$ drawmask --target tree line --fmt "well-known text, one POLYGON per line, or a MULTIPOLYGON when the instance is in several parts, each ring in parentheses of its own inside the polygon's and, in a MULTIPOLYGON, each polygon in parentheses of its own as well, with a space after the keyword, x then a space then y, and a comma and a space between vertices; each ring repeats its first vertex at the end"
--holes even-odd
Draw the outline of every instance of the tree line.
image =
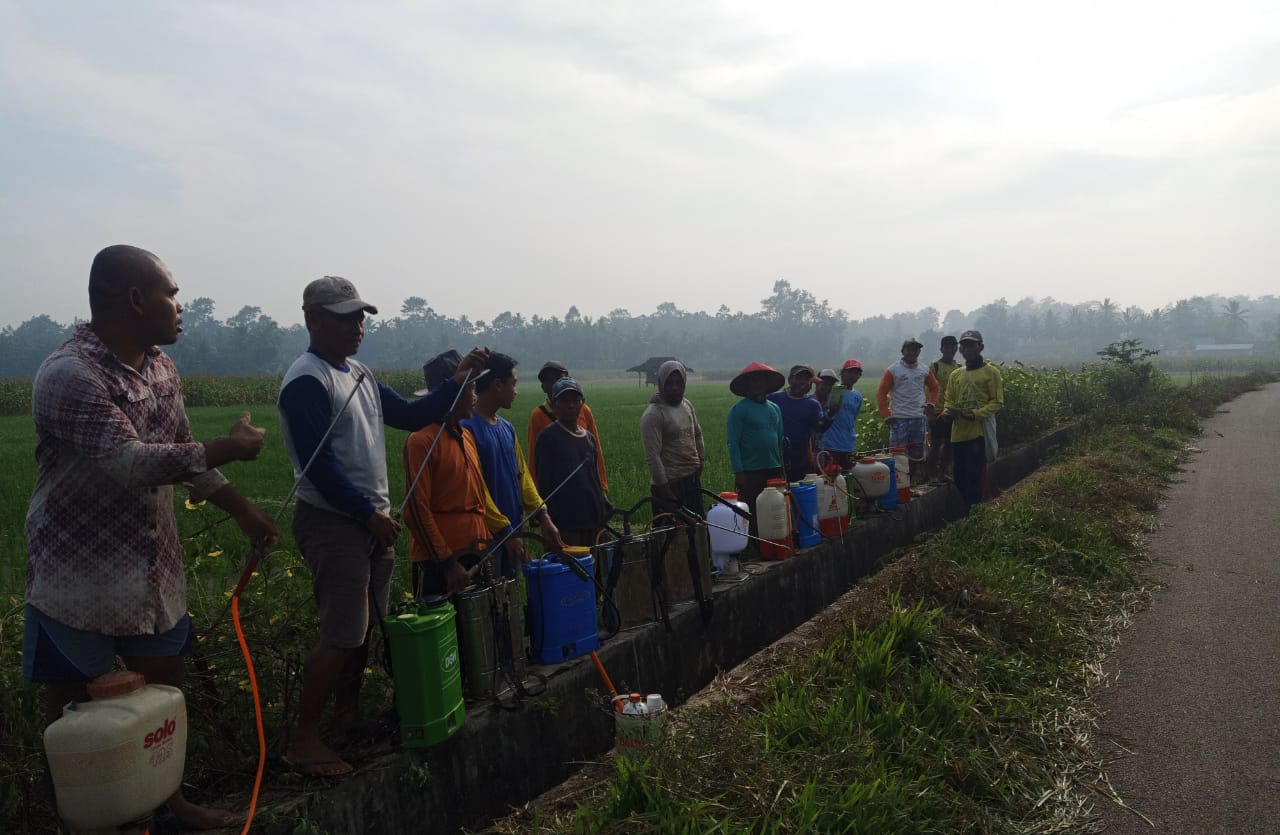
MULTIPOLYGON (((1109 299, 1074 304, 1028 297, 1013 304, 1002 298, 968 311, 925 309, 859 319, 780 279, 756 312, 731 311, 725 304, 713 313, 681 310, 674 302, 662 302, 650 313, 634 314, 620 307, 594 319, 571 305, 563 317, 502 312, 489 322, 441 313, 420 296, 406 297, 397 315, 370 318, 359 358, 376 369, 411 369, 443 349, 484 344, 533 364, 554 357, 574 368, 623 370, 655 355, 676 356, 710 377, 728 373, 753 359, 832 364, 853 355, 876 365, 895 359, 904 336, 920 337, 931 355, 941 336, 977 327, 984 333, 988 355, 1056 365, 1092 358, 1097 346, 1132 338, 1166 355, 1192 353, 1199 344, 1251 344, 1253 354, 1280 354, 1280 297, 1195 296, 1150 310, 1120 306, 1109 299)), ((303 324, 282 325, 251 305, 223 320, 217 319, 214 299, 199 296, 184 307, 182 338, 167 350, 183 373, 250 374, 282 372, 309 343, 303 324)), ((0 329, 0 377, 31 377, 45 356, 67 338, 75 323, 64 324, 40 314, 17 326, 0 329)))

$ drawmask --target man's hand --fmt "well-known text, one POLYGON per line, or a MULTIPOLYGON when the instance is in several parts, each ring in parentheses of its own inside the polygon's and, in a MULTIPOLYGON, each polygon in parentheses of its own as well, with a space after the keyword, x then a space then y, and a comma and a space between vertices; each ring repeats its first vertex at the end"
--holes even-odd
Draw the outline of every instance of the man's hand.
POLYGON ((260 427, 254 427, 250 425, 250 415, 249 411, 244 411, 229 432, 228 438, 236 444, 239 455, 237 460, 252 460, 256 458, 264 445, 265 429, 260 427))
POLYGON ((938 412, 935 405, 927 402, 924 408, 925 416, 931 421, 936 420, 938 412))
POLYGON ((248 501, 232 515, 238 526, 248 539, 251 545, 259 548, 264 552, 274 547, 278 542, 281 536, 278 526, 271 517, 255 505, 248 501))
POLYGON ((470 380, 474 381, 487 364, 490 352, 487 348, 474 348, 461 361, 454 375, 455 382, 461 386, 468 379, 468 375, 470 371, 470 380))
POLYGON ((559 530, 552 520, 549 514, 543 514, 539 523, 542 530, 544 539, 548 540, 552 547, 558 552, 562 552, 567 547, 562 538, 559 530))
POLYGON ((263 447, 266 429, 250 426, 250 412, 241 412, 240 417, 232 427, 227 436, 204 442, 206 466, 211 469, 233 461, 247 461, 255 459, 263 447))
POLYGON ((401 527, 400 523, 393 519, 383 511, 378 510, 369 516, 365 523, 368 530, 378 544, 384 547, 390 547, 394 545, 398 537, 401 527))
POLYGON ((463 591, 470 585, 471 581, 468 571, 458 561, 453 561, 446 570, 445 582, 446 588, 446 593, 451 596, 455 595, 463 591))
POLYGON ((523 563, 529 563, 529 558, 525 544, 522 538, 517 534, 508 539, 505 545, 509 552, 523 563))

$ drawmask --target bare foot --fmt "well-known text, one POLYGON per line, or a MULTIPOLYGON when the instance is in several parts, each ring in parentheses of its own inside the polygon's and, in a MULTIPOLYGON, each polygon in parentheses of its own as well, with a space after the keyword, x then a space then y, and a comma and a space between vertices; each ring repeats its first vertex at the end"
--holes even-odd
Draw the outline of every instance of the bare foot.
POLYGON ((168 807, 184 830, 209 830, 241 826, 244 820, 243 815, 217 808, 198 805, 187 800, 180 791, 168 799, 168 807))
POLYGON ((283 758, 286 764, 305 776, 316 777, 333 777, 345 775, 353 770, 352 766, 326 745, 317 737, 295 735, 283 758))

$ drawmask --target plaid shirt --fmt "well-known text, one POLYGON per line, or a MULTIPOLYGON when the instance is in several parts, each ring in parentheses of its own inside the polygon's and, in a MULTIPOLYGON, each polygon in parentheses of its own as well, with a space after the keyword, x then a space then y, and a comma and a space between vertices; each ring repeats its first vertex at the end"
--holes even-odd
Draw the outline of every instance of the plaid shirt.
POLYGON ((182 401, 180 384, 173 362, 156 347, 147 350, 140 372, 120 362, 86 324, 79 325, 72 337, 45 360, 36 376, 32 398, 39 474, 27 517, 27 603, 70 627, 111 635, 159 634, 172 628, 186 612, 186 583, 173 508, 172 484, 186 480, 193 501, 206 498, 228 482, 217 470, 206 471, 204 446, 193 441, 182 401))

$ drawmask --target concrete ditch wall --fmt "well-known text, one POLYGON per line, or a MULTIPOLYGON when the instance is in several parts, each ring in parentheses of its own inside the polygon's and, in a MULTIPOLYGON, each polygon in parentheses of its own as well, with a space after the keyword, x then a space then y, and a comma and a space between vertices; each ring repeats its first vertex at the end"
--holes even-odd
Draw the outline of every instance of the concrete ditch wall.
MULTIPOLYGON (((603 690, 589 656, 549 668, 533 668, 550 676, 546 693, 509 713, 486 704, 471 708, 463 728, 448 742, 426 750, 397 750, 365 764, 347 779, 287 805, 312 824, 332 833, 449 832, 482 826, 567 779, 580 761, 598 758, 614 746, 614 721, 599 694, 603 690)), ((872 571, 885 555, 963 515, 963 503, 950 485, 930 491, 894 512, 862 518, 844 539, 830 539, 783 562, 750 564, 757 572, 744 582, 716 584, 713 620, 706 626, 692 601, 672 609, 670 634, 658 622, 623 632, 600 647, 599 654, 620 692, 629 688, 662 693, 676 706, 705 685, 721 670, 729 669, 812 617, 872 571)), ((1068 427, 1010 452, 989 468, 989 482, 1002 491, 1026 477, 1076 434, 1076 427, 1068 427)))

